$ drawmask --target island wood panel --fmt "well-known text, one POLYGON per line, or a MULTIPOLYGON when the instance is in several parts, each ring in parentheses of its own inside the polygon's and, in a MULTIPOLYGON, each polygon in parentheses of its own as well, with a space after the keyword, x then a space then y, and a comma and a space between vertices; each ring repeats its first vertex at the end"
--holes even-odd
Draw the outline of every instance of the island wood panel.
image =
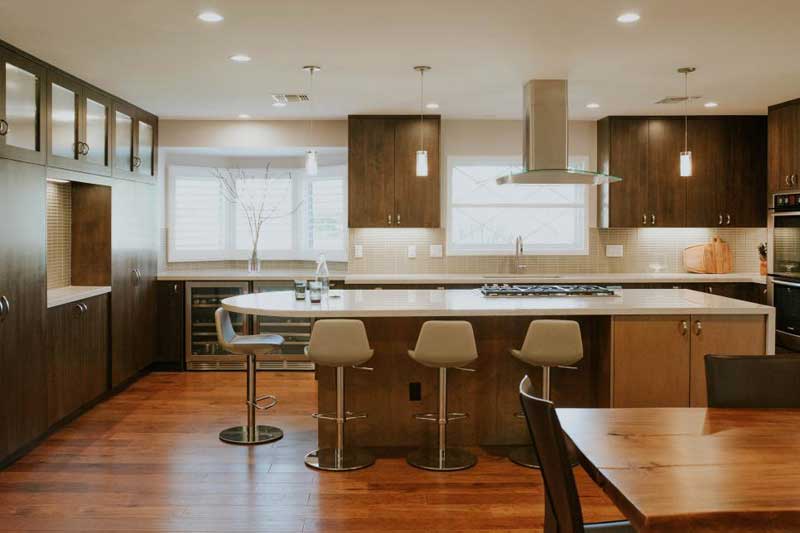
POLYGON ((46 388, 46 353, 44 324, 46 313, 46 193, 45 167, 6 159, 0 159, 0 212, 4 216, 0 227, 0 296, 6 296, 11 308, 0 321, 0 436, 0 462, 31 443, 46 430, 47 405, 43 395, 46 388))
POLYGON ((394 209, 395 189, 395 120, 387 117, 355 117, 351 116, 348 121, 348 227, 386 227, 394 224, 395 213, 394 209))
POLYGON ((619 316, 613 318, 613 407, 681 407, 689 405, 690 391, 690 340, 689 333, 690 317, 686 315, 668 316, 619 316))
POLYGON ((394 201, 395 225, 402 227, 425 227, 436 228, 440 227, 440 185, 439 172, 440 168, 439 155, 440 119, 436 117, 425 117, 423 125, 418 117, 398 119, 395 127, 394 159, 395 163, 394 180, 395 197, 394 201), (428 154, 428 177, 416 177, 416 153, 420 148, 421 139, 428 154), (424 134, 422 139, 420 133, 421 127, 424 134))
POLYGON ((762 316, 734 316, 694 315, 692 319, 691 354, 691 382, 690 403, 691 407, 703 407, 707 405, 707 393, 705 364, 704 359, 707 354, 722 355, 766 355, 766 319, 762 316))
MULTIPOLYGON (((353 412, 366 412, 369 418, 348 423, 346 427, 346 442, 350 445, 386 447, 407 447, 431 445, 435 442, 436 423, 414 420, 413 413, 436 412, 438 405, 438 369, 426 367, 412 360, 406 352, 414 347, 421 327, 426 318, 364 318, 370 343, 376 354, 366 365, 374 368, 372 372, 346 368, 346 409, 353 412), (412 381, 421 383, 422 401, 409 401, 409 385, 412 381)), ((469 419, 448 424, 448 441, 456 445, 516 445, 529 443, 529 437, 523 420, 514 416, 520 411, 518 387, 522 378, 529 373, 535 387, 541 387, 541 370, 521 363, 509 353, 510 348, 522 346, 531 317, 471 317, 479 355, 478 360, 469 366, 477 372, 448 370, 448 411, 470 413, 469 419)), ((610 360, 610 317, 580 317, 585 353, 576 370, 554 369, 551 382, 552 396, 557 405, 580 407, 609 406, 610 360)), ((335 408, 335 371, 331 368, 317 367, 320 412, 332 412, 335 408)), ((319 445, 331 445, 335 440, 335 423, 319 421, 319 445)))

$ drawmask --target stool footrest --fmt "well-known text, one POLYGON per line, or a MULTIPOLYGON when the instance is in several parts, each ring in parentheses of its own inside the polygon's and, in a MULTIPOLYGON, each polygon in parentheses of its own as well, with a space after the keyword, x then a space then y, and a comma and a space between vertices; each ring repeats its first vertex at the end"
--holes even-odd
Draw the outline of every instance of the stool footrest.
POLYGON ((270 409, 276 405, 277 405, 278 401, 276 397, 272 395, 263 395, 265 396, 258 397, 252 402, 247 401, 248 405, 252 404, 256 409, 264 411, 270 409), (270 400, 270 402, 264 405, 260 403, 266 400, 270 400))
MULTIPOLYGON (((439 413, 422 413, 412 415, 415 419, 420 420, 439 422, 439 413)), ((462 420, 469 417, 469 413, 460 413, 452 412, 446 414, 446 418, 447 422, 462 420)))
MULTIPOLYGON (((336 415, 336 413, 313 413, 312 417, 317 419, 331 421, 339 421, 339 419, 336 415)), ((344 421, 349 421, 353 420, 366 419, 367 415, 364 413, 360 413, 346 412, 345 415, 344 421)))

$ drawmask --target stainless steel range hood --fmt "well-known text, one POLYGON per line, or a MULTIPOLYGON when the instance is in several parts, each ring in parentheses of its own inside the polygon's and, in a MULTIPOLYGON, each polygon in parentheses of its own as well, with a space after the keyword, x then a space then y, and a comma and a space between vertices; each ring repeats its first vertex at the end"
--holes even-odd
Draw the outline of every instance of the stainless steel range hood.
POLYGON ((530 80, 524 88, 523 172, 500 177, 496 180, 499 185, 512 184, 573 184, 598 185, 621 181, 621 178, 601 173, 568 168, 568 100, 567 93, 568 85, 566 80, 530 80))

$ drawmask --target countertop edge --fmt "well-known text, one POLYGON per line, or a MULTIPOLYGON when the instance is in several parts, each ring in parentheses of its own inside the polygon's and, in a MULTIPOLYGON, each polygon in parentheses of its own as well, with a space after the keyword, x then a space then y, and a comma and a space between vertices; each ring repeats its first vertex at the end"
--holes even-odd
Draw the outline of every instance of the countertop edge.
POLYGON ((111 286, 69 286, 53 289, 47 289, 47 307, 48 309, 109 293, 111 293, 111 286))

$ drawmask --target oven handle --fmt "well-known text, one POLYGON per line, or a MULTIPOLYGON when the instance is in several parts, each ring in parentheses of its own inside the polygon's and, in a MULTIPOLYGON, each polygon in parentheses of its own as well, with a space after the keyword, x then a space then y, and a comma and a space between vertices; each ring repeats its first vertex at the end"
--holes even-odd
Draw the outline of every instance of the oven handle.
POLYGON ((772 283, 774 284, 792 287, 799 288, 800 288, 800 283, 789 282, 773 279, 772 278, 772 283))

